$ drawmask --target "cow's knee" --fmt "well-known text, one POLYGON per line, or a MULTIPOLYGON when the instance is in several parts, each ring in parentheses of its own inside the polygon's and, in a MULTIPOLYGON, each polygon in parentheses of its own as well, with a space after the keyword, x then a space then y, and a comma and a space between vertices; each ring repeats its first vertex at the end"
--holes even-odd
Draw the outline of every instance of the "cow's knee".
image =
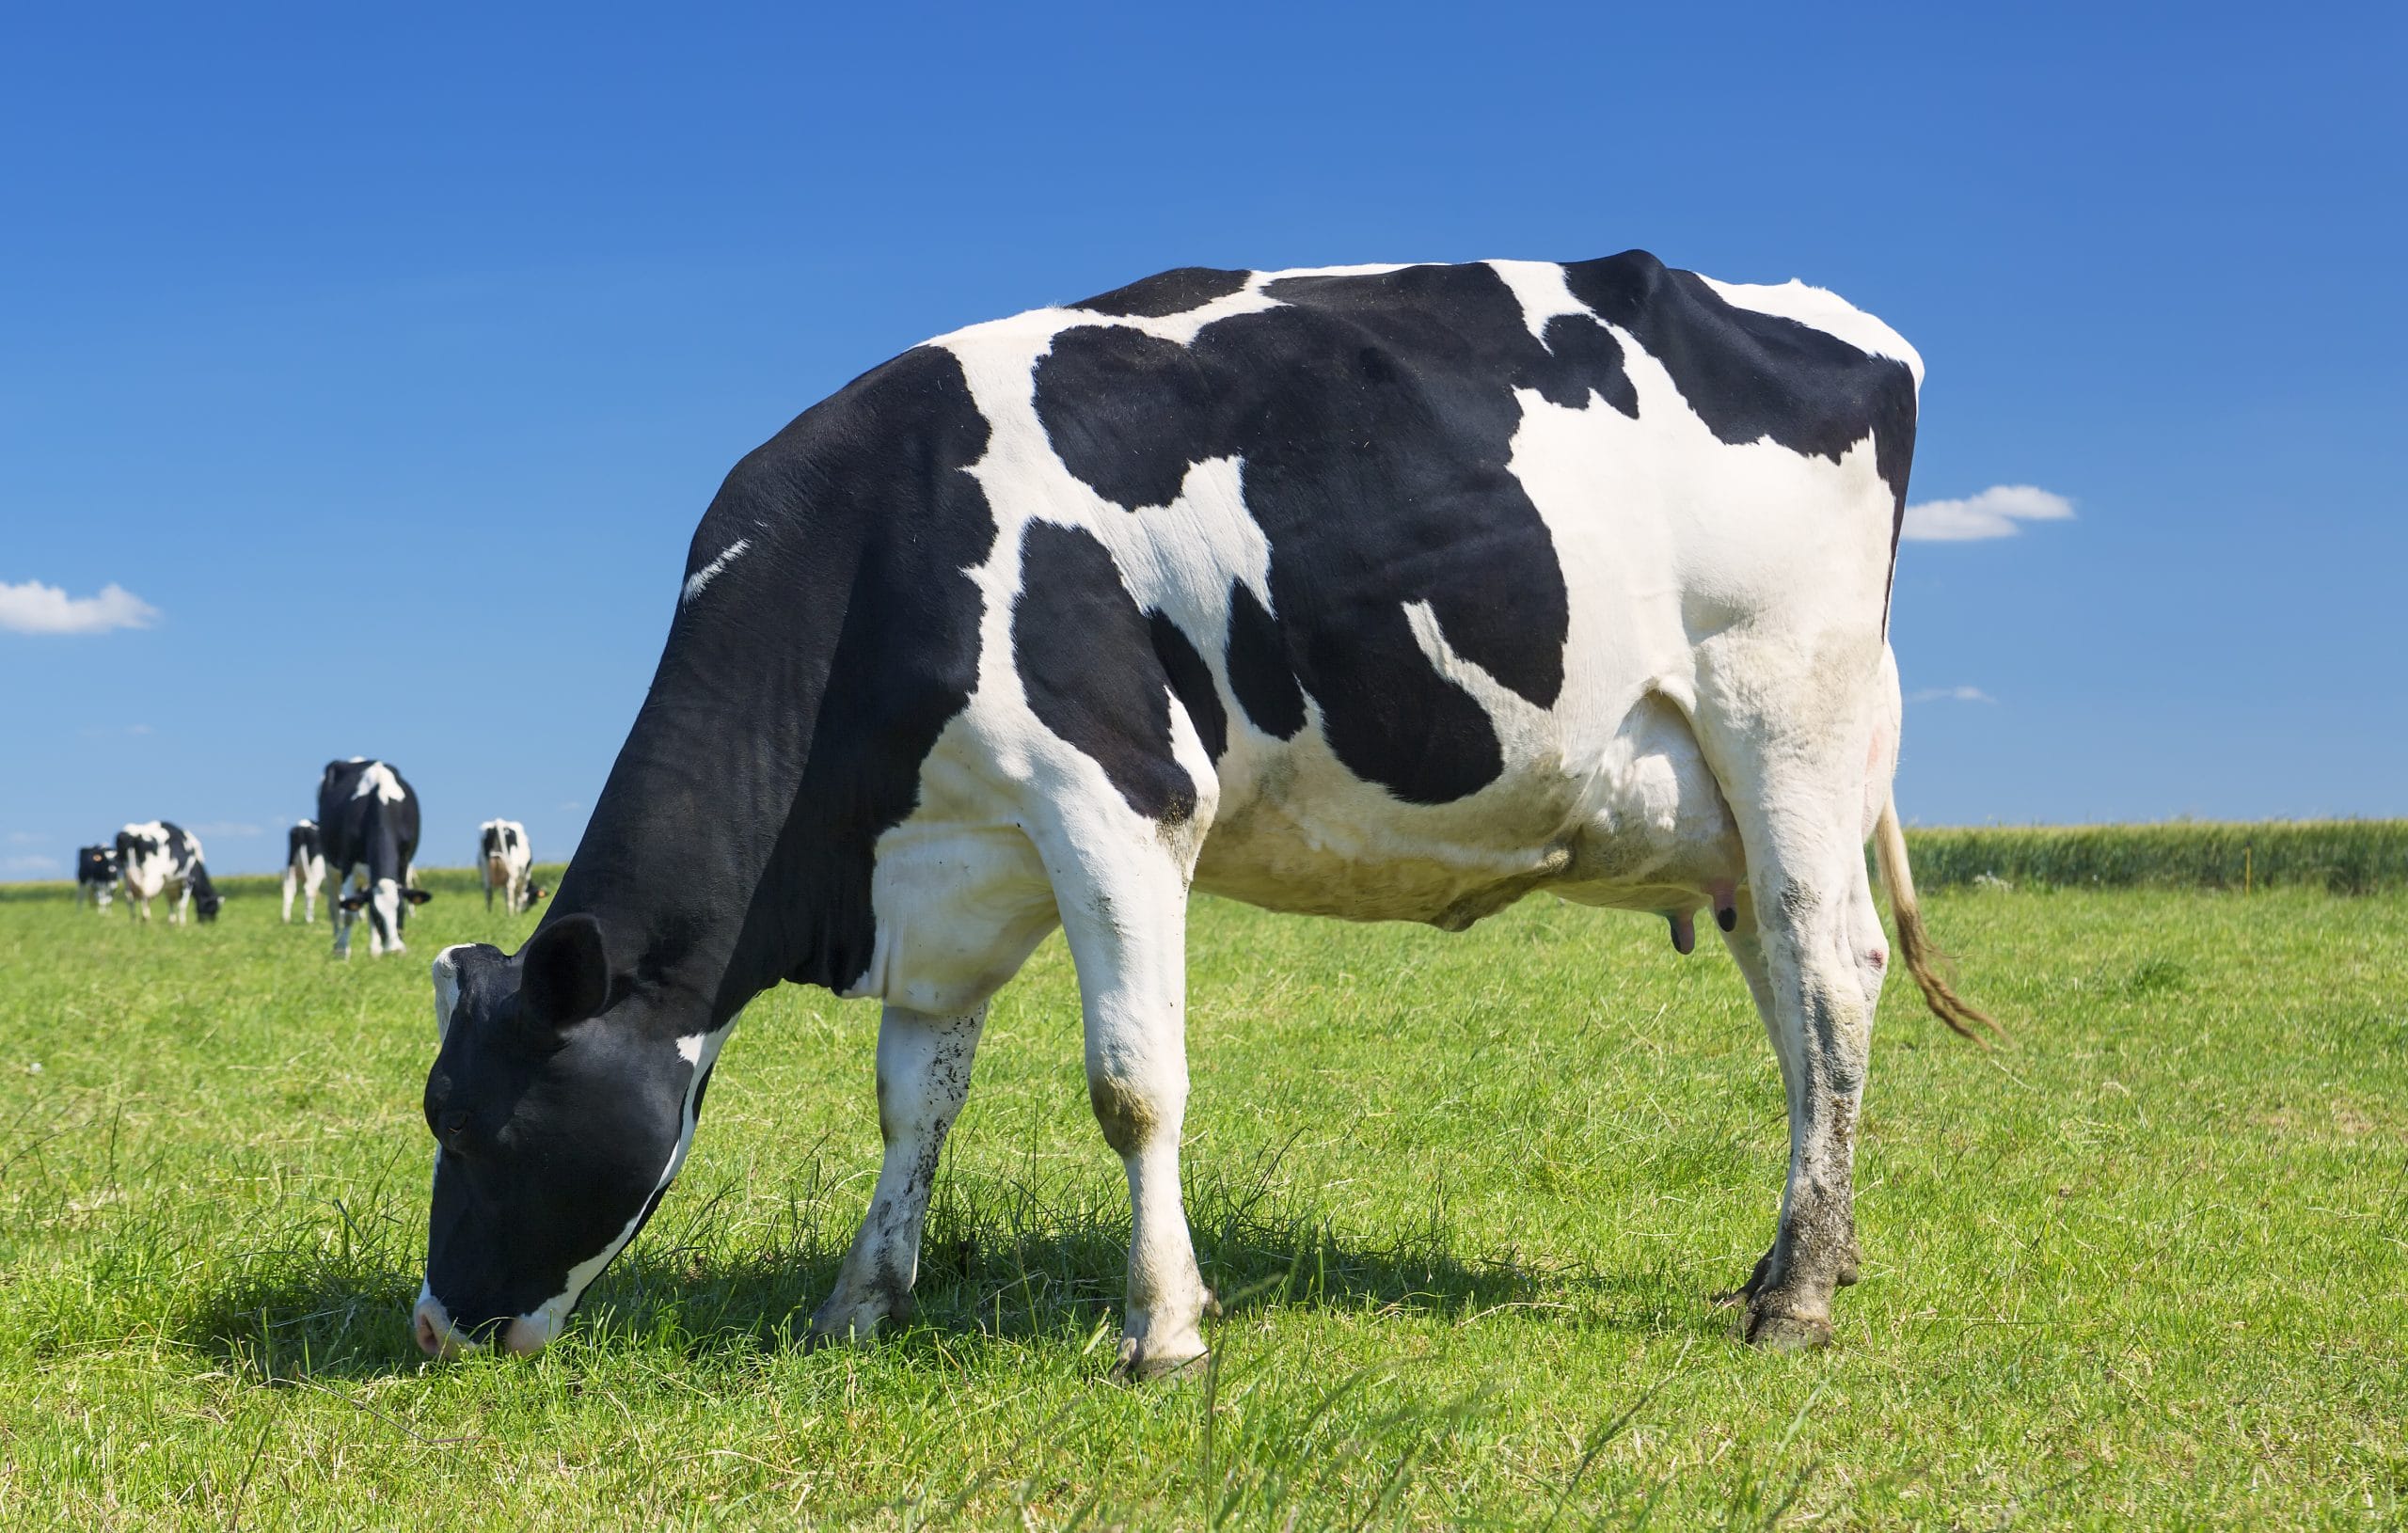
POLYGON ((1136 1070, 1112 1066, 1091 1065, 1088 1071, 1089 1102, 1106 1143, 1124 1159, 1138 1156, 1158 1141, 1167 1122, 1176 1125, 1184 1106, 1184 1084, 1158 1078, 1166 1072, 1136 1070))

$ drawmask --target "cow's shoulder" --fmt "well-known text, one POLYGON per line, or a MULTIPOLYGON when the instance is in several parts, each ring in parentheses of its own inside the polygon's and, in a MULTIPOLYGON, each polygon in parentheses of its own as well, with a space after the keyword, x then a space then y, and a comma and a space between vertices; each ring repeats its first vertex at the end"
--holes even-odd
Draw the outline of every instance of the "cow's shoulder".
POLYGON ((839 562, 825 557, 842 547, 902 544, 926 548, 960 569, 977 563, 993 540, 994 524, 975 480, 964 473, 984 456, 991 433, 972 394, 960 359, 945 346, 930 344, 914 348, 862 375, 810 408, 740 460, 727 474, 690 541, 682 605, 690 605, 716 581, 766 562, 804 582, 839 562))

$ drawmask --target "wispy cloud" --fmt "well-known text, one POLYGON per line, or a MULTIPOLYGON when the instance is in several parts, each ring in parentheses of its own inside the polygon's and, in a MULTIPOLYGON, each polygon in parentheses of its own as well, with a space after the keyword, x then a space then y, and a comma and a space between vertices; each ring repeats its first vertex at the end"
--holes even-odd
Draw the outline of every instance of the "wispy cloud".
POLYGON ((162 615, 158 609, 116 583, 108 583, 95 596, 71 597, 64 589, 31 580, 15 584, 0 581, 0 630, 30 634, 96 634, 119 628, 150 627, 162 615))
POLYGON ((1943 701, 1988 703, 1995 703, 1997 700, 1977 687, 1967 685, 1919 689, 1907 695, 1906 701, 1911 704, 1943 701))
POLYGON ((191 827, 193 833, 199 835, 235 839, 259 836, 266 832, 259 824, 245 822, 214 822, 191 827))
POLYGON ((43 837, 37 833, 19 830, 9 832, 6 839, 10 845, 31 845, 43 841, 43 837))
POLYGON ((2067 520, 2074 517, 2073 502, 2067 498, 2032 485, 1996 485, 1965 498, 1934 500, 1908 506, 1901 536, 1913 541, 1976 541, 2019 535, 2023 522, 2067 520))
POLYGON ((56 858, 34 854, 24 854, 0 859, 0 872, 21 876, 38 876, 64 871, 63 865, 56 858))

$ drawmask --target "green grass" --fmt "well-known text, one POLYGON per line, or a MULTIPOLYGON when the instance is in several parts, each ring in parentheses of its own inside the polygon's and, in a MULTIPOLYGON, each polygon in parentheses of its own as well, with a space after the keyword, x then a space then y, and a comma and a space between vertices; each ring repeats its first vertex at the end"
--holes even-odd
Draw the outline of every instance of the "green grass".
POLYGON ((1999 827, 1910 830, 1908 834, 1918 884, 1925 889, 1970 884, 1980 878, 2002 879, 2015 886, 2208 888, 2238 891, 2289 886, 2319 888, 2340 894, 2408 890, 2408 820, 2339 820, 2243 823, 2178 821, 2158 824, 2061 827, 1999 827))
POLYGON ((936 1199, 915 1325, 863 1351, 805 1351, 800 1327, 832 1277, 876 1167, 871 1008, 788 988, 756 1003, 721 1065, 692 1163, 634 1254, 601 1281, 571 1335, 540 1359, 423 1366, 409 1339, 430 1148, 415 1105, 434 1037, 425 961, 444 940, 515 938, 452 877, 414 923, 409 958, 338 965, 246 884, 215 927, 139 929, 31 898, 0 907, 0 1519, 80 1526, 449 1527, 795 1525, 1145 1526, 2399 1525, 2408 1521, 2408 896, 2143 892, 1941 895, 1929 905, 1970 993, 2011 1023, 2015 1044, 1988 1055, 1949 1036, 1897 986, 1885 1001, 1859 1166, 1865 1280, 1839 1299, 1837 1346, 1803 1359, 1745 1351, 1707 1295, 1742 1276, 1770 1233, 1785 1139, 1770 1052, 1727 959, 1672 955, 1660 925, 1532 900, 1464 936, 1278 918, 1206 901, 1193 932, 1190 1201, 1206 1272, 1230 1300, 1205 1379, 1154 1389, 1108 1383, 1126 1213, 1117 1170, 1086 1114, 1070 968, 1056 940, 999 1001, 936 1199))

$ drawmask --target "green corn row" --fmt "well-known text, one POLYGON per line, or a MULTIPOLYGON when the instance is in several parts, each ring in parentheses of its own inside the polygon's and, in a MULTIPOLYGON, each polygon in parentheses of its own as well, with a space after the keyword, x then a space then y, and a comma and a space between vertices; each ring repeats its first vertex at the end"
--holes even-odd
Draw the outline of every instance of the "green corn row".
POLYGON ((1909 830, 1907 835, 1915 883, 1923 888, 1972 885, 1986 877, 2021 887, 2180 887, 2233 890, 2276 886, 2311 887, 2353 894, 2408 888, 2408 820, 2329 820, 2244 823, 2171 822, 2162 824, 1909 830))

